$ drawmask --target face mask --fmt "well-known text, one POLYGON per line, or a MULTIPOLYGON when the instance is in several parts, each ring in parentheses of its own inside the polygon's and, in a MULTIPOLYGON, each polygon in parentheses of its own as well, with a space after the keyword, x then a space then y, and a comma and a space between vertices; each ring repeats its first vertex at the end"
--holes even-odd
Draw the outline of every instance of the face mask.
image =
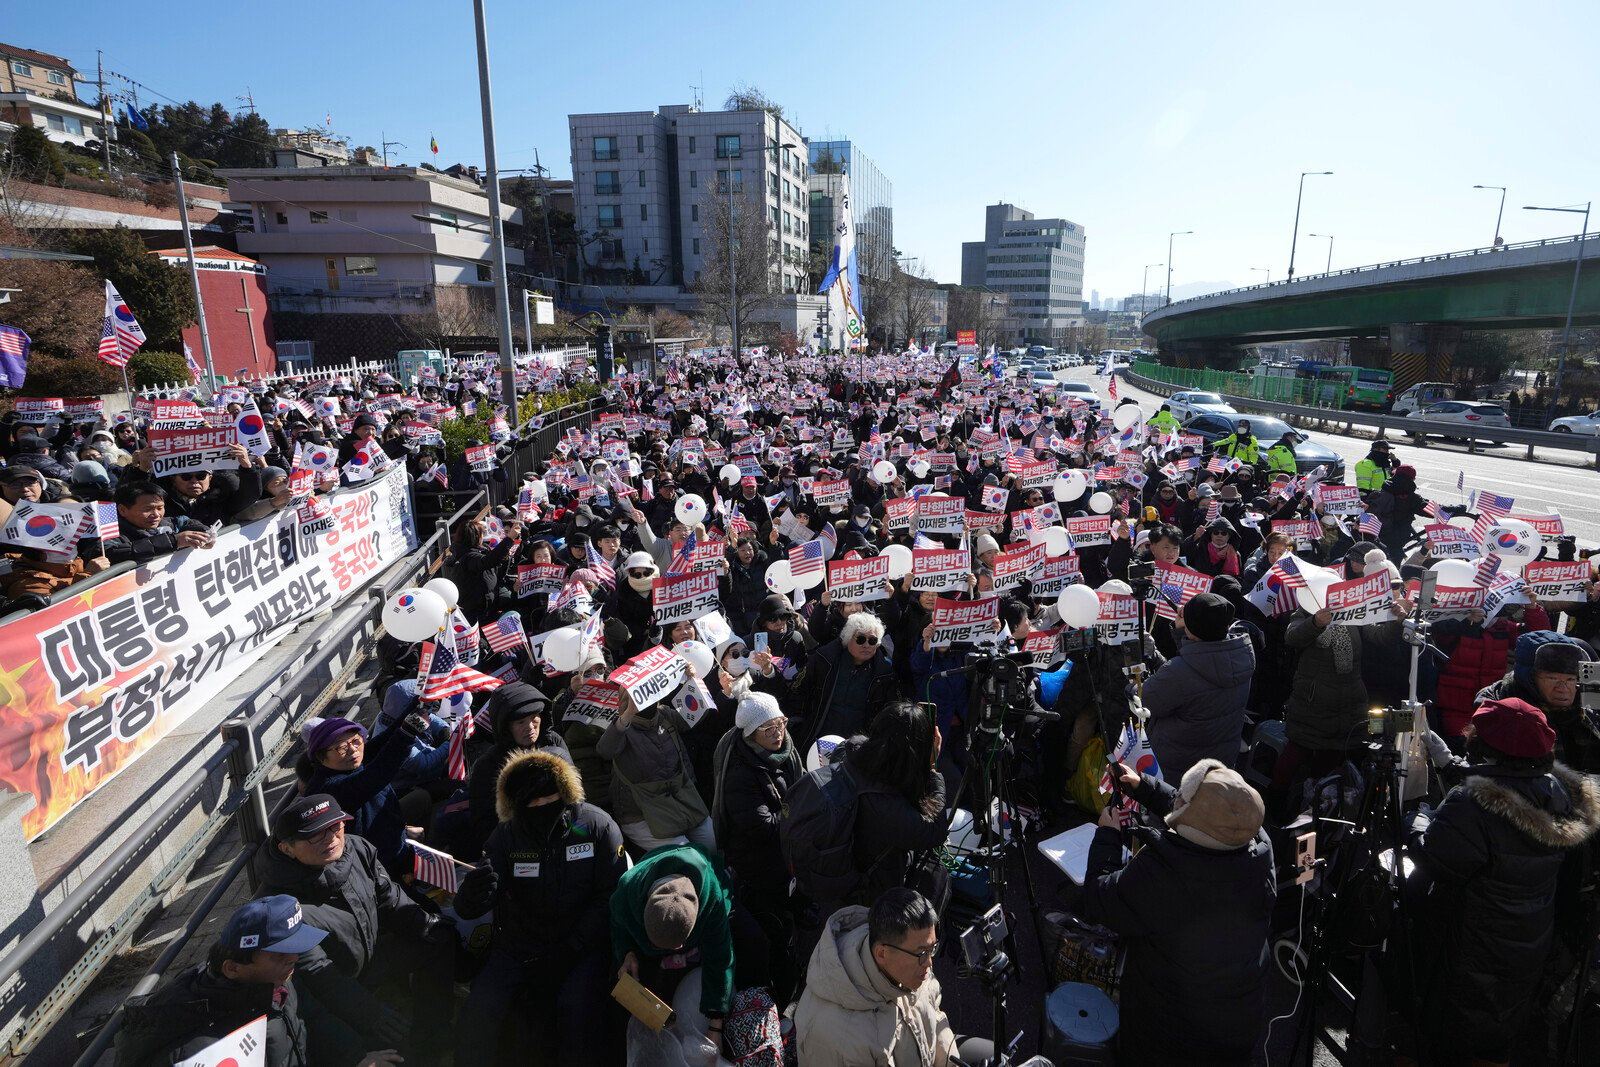
POLYGON ((725 668, 729 674, 736 677, 742 675, 748 671, 750 667, 750 662, 748 657, 741 656, 732 658, 726 661, 725 668))
POLYGON ((627 580, 630 587, 640 594, 647 594, 651 592, 652 588, 653 579, 650 577, 639 578, 630 576, 627 580))
POLYGON ((870 519, 863 519, 854 519, 854 523, 858 528, 865 529, 870 525, 870 519))

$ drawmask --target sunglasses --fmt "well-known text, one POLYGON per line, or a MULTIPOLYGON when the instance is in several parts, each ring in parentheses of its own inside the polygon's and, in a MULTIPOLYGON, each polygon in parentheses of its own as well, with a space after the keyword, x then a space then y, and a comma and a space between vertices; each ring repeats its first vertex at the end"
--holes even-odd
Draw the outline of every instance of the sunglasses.
POLYGON ((854 644, 865 646, 876 646, 879 642, 879 638, 870 635, 858 634, 853 638, 854 644))
POLYGON ((652 577, 654 572, 647 569, 639 569, 635 568, 627 571, 627 576, 635 578, 641 578, 652 577))
POLYGON ((204 480, 209 477, 209 472, 194 472, 192 473, 180 473, 174 476, 181 480, 190 481, 197 481, 204 480))

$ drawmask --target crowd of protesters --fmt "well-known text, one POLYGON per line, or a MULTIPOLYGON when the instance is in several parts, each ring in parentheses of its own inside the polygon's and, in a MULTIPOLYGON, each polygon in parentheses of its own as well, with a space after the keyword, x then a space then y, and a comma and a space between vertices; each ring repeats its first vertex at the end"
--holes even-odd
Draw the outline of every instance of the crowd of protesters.
MULTIPOLYGON (((1240 431, 1212 445, 1186 437, 1167 409, 1121 413, 1003 377, 988 361, 948 368, 924 353, 834 357, 705 351, 665 368, 659 381, 619 378, 587 427, 571 431, 492 507, 459 523, 445 570, 457 640, 381 642, 381 713, 370 723, 330 717, 306 724, 296 797, 275 819, 258 900, 236 913, 206 961, 129 1005, 118 1062, 169 1063, 265 1012, 270 1064, 643 1063, 663 1049, 611 996, 620 979, 638 982, 680 1011, 671 1028, 687 1061, 719 1051, 735 1063, 981 1063, 993 1050, 951 1026, 933 973, 955 892, 946 844, 954 809, 971 804, 992 744, 961 666, 979 648, 1020 660, 1038 713, 1016 727, 1027 816, 1050 833, 1098 816, 1078 912, 1121 942, 1119 1063, 1249 1063, 1267 1032, 1268 951, 1296 873, 1277 834, 1365 751, 1370 708, 1403 704, 1413 683, 1408 628, 1424 611, 1411 584, 1439 563, 1417 525, 1471 512, 1432 501, 1382 441, 1356 469, 1360 507, 1330 507, 1326 472, 1297 469, 1292 435, 1268 444, 1240 431), (803 820, 832 770, 850 791, 842 880, 792 863, 803 820), (1306 592, 1380 572, 1390 576, 1381 618, 1350 625, 1306 592), (668 580, 714 571, 716 610, 657 621, 668 580), (1068 606, 1074 585, 1138 604, 1131 641, 1068 606), (633 699, 624 670, 666 650, 685 666, 664 699, 633 699), (914 562, 836 598, 826 565, 900 554, 914 562), (949 604, 993 602, 991 631, 943 640, 949 604), (926 550, 965 552, 966 572, 956 585, 920 582, 926 550), (1012 554, 1036 544, 1073 564, 1051 582, 1012 554), (958 527, 923 528, 921 500, 959 499, 958 527), (1106 517, 1105 537, 1060 537, 1093 516, 1106 517)), ((1412 980, 1396 1049, 1422 1063, 1541 1063, 1564 1029, 1555 994, 1592 952, 1593 837, 1600 828, 1600 716, 1583 706, 1578 682, 1600 630, 1593 570, 1579 594, 1553 603, 1520 588, 1437 621, 1415 677, 1433 791, 1408 811, 1412 980)), ((214 527, 270 514, 311 444, 335 448, 346 463, 372 439, 424 489, 491 478, 406 435, 404 404, 490 388, 465 376, 373 412, 384 382, 332 387, 333 423, 258 395, 274 446, 262 456, 239 449, 237 469, 161 485, 137 428, 17 426, 0 484, 3 500, 116 500, 121 536, 82 544, 73 568, 205 547, 214 527)), ((1539 558, 1574 558, 1570 540, 1540 548, 1539 558)))

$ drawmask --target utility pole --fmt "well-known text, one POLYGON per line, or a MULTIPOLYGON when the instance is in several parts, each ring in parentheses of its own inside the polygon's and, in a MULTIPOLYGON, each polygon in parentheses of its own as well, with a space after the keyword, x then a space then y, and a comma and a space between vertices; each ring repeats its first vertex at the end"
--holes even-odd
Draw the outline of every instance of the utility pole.
POLYGON ((549 187, 546 178, 547 172, 540 161, 539 151, 536 146, 535 151, 536 158, 535 175, 539 185, 540 202, 547 256, 547 270, 553 273, 555 269, 555 258, 550 223, 549 187))
POLYGON ((502 401, 507 405, 507 421, 512 425, 520 424, 516 392, 514 351, 509 302, 509 289, 495 138, 484 0, 474 0, 474 10, 480 94, 490 217, 491 252, 500 342, 500 360, 502 380, 502 401))
POLYGON ((217 381, 205 314, 183 181, 177 153, 173 151, 170 157, 185 245, 187 261, 196 309, 196 313, 201 343, 211 394, 215 396, 217 389, 217 381))
POLYGON ((388 169, 387 154, 387 150, 390 146, 401 147, 406 147, 405 143, 386 141, 386 133, 380 130, 380 141, 382 161, 384 168, 388 169))
POLYGON ((103 61, 103 52, 97 49, 97 82, 103 127, 101 136, 102 160, 107 179, 111 178, 110 140, 115 136, 115 119, 105 92, 103 61))

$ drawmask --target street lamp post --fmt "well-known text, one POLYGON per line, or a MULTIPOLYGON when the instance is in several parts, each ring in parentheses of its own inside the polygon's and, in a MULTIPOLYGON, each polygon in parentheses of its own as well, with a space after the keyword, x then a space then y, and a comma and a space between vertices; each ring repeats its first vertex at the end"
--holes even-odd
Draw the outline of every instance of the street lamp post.
POLYGON ((1169 234, 1169 258, 1166 263, 1167 273, 1167 283, 1165 297, 1165 305, 1170 305, 1171 301, 1172 254, 1173 250, 1173 240, 1175 236, 1192 234, 1195 231, 1178 231, 1169 234))
POLYGON ((1266 279, 1264 284, 1270 285, 1270 268, 1258 268, 1252 267, 1247 269, 1253 272, 1258 271, 1266 274, 1266 279))
POLYGON ((1291 257, 1287 275, 1288 280, 1292 281, 1295 273, 1295 261, 1298 232, 1298 225, 1303 197, 1304 180, 1305 176, 1332 175, 1332 171, 1322 171, 1320 172, 1301 172, 1299 180, 1294 225, 1294 231, 1291 244, 1291 257))
POLYGON ((1500 231, 1506 196, 1506 187, 1479 184, 1472 187, 1476 189, 1498 190, 1500 194, 1499 204, 1492 247, 1498 248, 1501 243, 1500 231))
POLYGON ((1592 200, 1579 209, 1575 207, 1547 207, 1525 206, 1524 210, 1554 211, 1568 213, 1582 213, 1583 222, 1577 247, 1573 276, 1563 330, 1561 348, 1549 413, 1553 417, 1555 405, 1562 392, 1565 367, 1570 349, 1572 321, 1579 282, 1592 200))
POLYGON ((1148 270, 1152 267, 1165 267, 1166 263, 1145 264, 1141 285, 1141 305, 1140 309, 1141 317, 1141 323, 1147 312, 1147 292, 1148 270))
MULTIPOLYGON (((733 171, 734 158, 743 158, 742 147, 739 156, 729 155, 727 172, 728 198, 728 248, 730 292, 730 330, 733 356, 737 360, 740 350, 737 304, 737 262, 735 254, 733 171)), ((793 142, 785 142, 780 145, 767 145, 762 147, 763 158, 762 172, 764 180, 764 153, 798 147, 793 142)))
POLYGON ((1333 235, 1310 233, 1308 237, 1328 239, 1329 243, 1327 253, 1327 260, 1325 268, 1325 273, 1331 273, 1331 257, 1334 239, 1333 235))
POLYGON ((490 235, 499 337, 502 401, 506 404, 508 423, 515 428, 520 422, 516 397, 515 359, 509 300, 509 288, 497 161, 485 15, 485 0, 474 0, 474 6, 480 97, 490 220, 490 235))

